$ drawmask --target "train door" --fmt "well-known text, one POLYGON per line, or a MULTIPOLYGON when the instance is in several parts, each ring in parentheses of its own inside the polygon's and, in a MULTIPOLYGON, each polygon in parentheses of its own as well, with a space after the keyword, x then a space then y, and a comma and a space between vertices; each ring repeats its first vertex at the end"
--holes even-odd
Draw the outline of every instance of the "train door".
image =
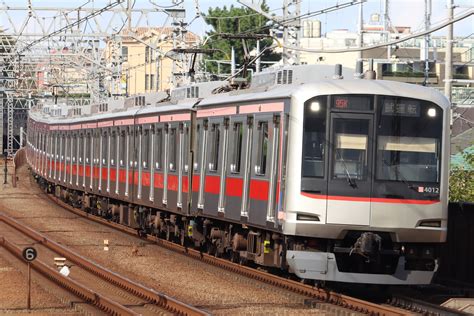
POLYGON ((240 220, 241 216, 244 185, 244 178, 245 158, 247 155, 247 150, 246 141, 250 136, 246 123, 248 118, 245 115, 240 117, 231 117, 228 128, 229 138, 228 144, 227 166, 227 170, 225 190, 225 213, 227 218, 236 220, 240 220))
POLYGON ((179 134, 179 161, 178 165, 179 169, 178 198, 177 205, 183 213, 187 214, 189 210, 188 202, 189 180, 189 154, 190 150, 189 146, 190 128, 190 122, 184 122, 180 123, 179 134))
POLYGON ((136 190, 136 198, 146 204, 149 200, 150 174, 150 153, 151 143, 150 141, 152 132, 151 127, 148 123, 143 125, 137 128, 138 133, 137 140, 138 151, 137 155, 138 157, 138 164, 137 168, 138 178, 136 190))
POLYGON ((88 130, 86 134, 86 142, 85 163, 85 183, 86 189, 87 191, 91 191, 93 187, 93 161, 94 147, 94 143, 93 130, 88 130))
POLYGON ((328 184, 328 200, 327 223, 336 224, 345 224, 370 225, 371 174, 373 143, 372 139, 373 123, 373 116, 369 114, 339 113, 331 113, 330 120, 330 156, 328 184))
POLYGON ((166 170, 164 188, 164 194, 166 202, 167 209, 174 211, 178 211, 178 193, 179 179, 178 175, 179 171, 180 128, 179 123, 172 122, 167 124, 167 135, 166 158, 166 170))
POLYGON ((153 165, 149 167, 152 168, 152 174, 150 196, 150 200, 158 207, 162 207, 163 203, 164 179, 164 170, 165 166, 164 163, 165 141, 165 134, 164 124, 156 124, 152 136, 152 159, 153 165))
POLYGON ((93 131, 93 161, 92 168, 92 185, 91 189, 95 192, 97 193, 99 192, 98 187, 99 189, 99 175, 101 163, 100 159, 101 153, 101 149, 100 145, 102 138, 100 129, 96 129, 94 130, 93 131))
POLYGON ((117 172, 118 151, 117 149, 118 141, 117 128, 111 127, 110 132, 108 139, 109 147, 107 155, 108 155, 107 183, 106 191, 109 195, 113 195, 115 192, 115 184, 117 172))
POLYGON ((205 152, 206 154, 204 138, 205 137, 204 130, 204 120, 196 120, 196 126, 195 135, 196 135, 194 156, 192 170, 193 170, 192 193, 192 203, 191 207, 194 212, 198 209, 202 209, 202 205, 204 189, 204 182, 205 168, 204 170, 205 162, 205 152))
POLYGON ((223 153, 224 133, 223 118, 212 118, 208 120, 207 133, 207 156, 205 169, 206 169, 204 188, 204 206, 203 210, 205 214, 216 216, 218 215, 219 200, 221 184, 221 175, 223 168, 223 161, 222 157, 223 153))
POLYGON ((80 188, 82 185, 82 178, 83 172, 82 168, 83 162, 84 145, 83 132, 81 131, 76 132, 77 138, 76 159, 76 167, 75 184, 76 188, 80 188))
POLYGON ((276 188, 277 180, 276 171, 278 168, 278 156, 280 140, 280 117, 272 114, 264 114, 262 115, 255 115, 253 123, 253 135, 252 166, 250 183, 248 196, 249 200, 248 221, 252 223, 263 226, 267 226, 267 224, 275 221, 276 188))
POLYGON ((108 157, 109 143, 108 139, 109 133, 108 128, 101 128, 99 134, 100 139, 99 144, 99 159, 98 170, 99 168, 98 177, 98 191, 102 193, 106 192, 107 181, 108 169, 108 157))
POLYGON ((76 183, 73 182, 74 178, 77 171, 75 167, 76 155, 77 142, 76 131, 70 131, 70 150, 69 171, 69 175, 68 182, 71 187, 76 183))
POLYGON ((127 148, 126 146, 127 153, 128 169, 126 178, 125 195, 130 201, 134 201, 135 197, 135 186, 138 180, 138 175, 137 171, 138 163, 138 159, 137 155, 138 149, 137 137, 138 133, 134 126, 129 126, 128 130, 127 143, 127 148))
POLYGON ((118 155, 118 159, 116 167, 115 188, 115 192, 116 196, 123 198, 128 199, 129 185, 128 186, 130 175, 129 170, 131 166, 129 162, 129 148, 130 144, 129 135, 129 126, 120 126, 118 130, 118 142, 117 147, 118 155))

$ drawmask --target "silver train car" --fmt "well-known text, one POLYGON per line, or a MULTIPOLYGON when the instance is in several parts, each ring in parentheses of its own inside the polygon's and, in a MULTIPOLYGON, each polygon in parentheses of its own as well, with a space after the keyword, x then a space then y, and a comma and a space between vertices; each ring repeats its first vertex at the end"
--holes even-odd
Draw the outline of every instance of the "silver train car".
MULTIPOLYGON (((237 261, 288 271, 305 280, 377 284, 429 284, 437 270, 439 245, 446 240, 450 119, 450 104, 444 96, 433 89, 396 82, 360 79, 332 79, 333 68, 325 66, 296 66, 261 73, 255 76, 249 89, 212 94, 208 84, 198 84, 173 90, 170 99, 151 100, 145 95, 135 104, 111 111, 103 107, 94 114, 78 116, 55 116, 40 109, 30 111, 28 124, 27 159, 40 184, 66 201, 87 211, 135 228, 140 233, 149 233, 237 261)), ((345 71, 345 78, 353 76, 345 71)))

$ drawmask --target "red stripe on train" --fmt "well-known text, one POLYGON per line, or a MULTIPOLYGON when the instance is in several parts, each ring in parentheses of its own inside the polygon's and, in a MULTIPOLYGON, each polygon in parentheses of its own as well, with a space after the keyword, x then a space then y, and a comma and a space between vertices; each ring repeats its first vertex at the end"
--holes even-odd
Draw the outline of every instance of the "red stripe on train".
POLYGON ((263 180, 251 180, 250 183, 250 195, 249 193, 250 199, 252 199, 264 201, 268 200, 269 186, 269 181, 263 180))
POLYGON ((405 199, 379 198, 361 197, 336 196, 329 196, 318 194, 314 194, 303 192, 301 192, 302 195, 308 197, 315 199, 321 199, 345 201, 372 202, 386 203, 407 204, 417 204, 426 205, 435 204, 440 202, 440 200, 427 200, 405 199))
POLYGON ((219 194, 220 190, 220 177, 218 176, 207 176, 205 177, 204 192, 214 194, 219 194))
POLYGON ((233 178, 230 177, 226 178, 226 196, 242 197, 243 193, 243 179, 239 178, 233 178))

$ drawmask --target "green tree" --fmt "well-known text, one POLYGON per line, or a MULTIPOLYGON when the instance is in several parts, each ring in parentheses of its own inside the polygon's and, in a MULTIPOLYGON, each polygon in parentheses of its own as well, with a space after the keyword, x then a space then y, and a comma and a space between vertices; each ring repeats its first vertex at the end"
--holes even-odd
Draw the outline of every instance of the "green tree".
MULTIPOLYGON (((243 44, 241 39, 224 39, 217 35, 222 33, 239 34, 250 34, 255 33, 268 35, 270 31, 266 24, 268 19, 248 8, 244 7, 234 7, 232 4, 228 9, 225 5, 223 8, 217 7, 213 8, 209 8, 208 13, 204 15, 205 22, 214 28, 206 34, 209 38, 204 48, 211 48, 220 50, 204 57, 204 61, 209 72, 216 74, 218 73, 218 67, 216 62, 206 61, 207 60, 229 60, 231 53, 231 48, 234 47, 236 64, 242 65, 244 61, 244 53, 243 44)), ((276 61, 281 58, 280 54, 277 54, 267 49, 260 59, 263 61, 276 61)), ((266 47, 270 46, 273 42, 273 38, 267 38, 260 41, 260 47, 261 51, 266 47)), ((247 49, 250 51, 256 47, 256 40, 246 40, 247 49)), ((220 73, 230 73, 230 65, 221 64, 220 73)), ((263 10, 269 11, 265 1, 262 5, 263 10)), ((250 68, 254 68, 253 64, 250 68)))
POLYGON ((452 202, 474 202, 474 150, 466 150, 462 155, 464 162, 463 164, 456 165, 452 167, 450 174, 450 184, 449 182, 450 200, 452 202))

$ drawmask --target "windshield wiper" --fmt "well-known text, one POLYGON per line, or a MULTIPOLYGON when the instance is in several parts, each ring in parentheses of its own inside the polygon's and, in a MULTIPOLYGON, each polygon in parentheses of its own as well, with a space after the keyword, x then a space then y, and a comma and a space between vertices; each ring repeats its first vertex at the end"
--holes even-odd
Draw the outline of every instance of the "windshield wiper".
MULTIPOLYGON (((401 180, 408 188, 415 191, 416 192, 418 192, 417 188, 412 184, 403 176, 398 167, 400 165, 395 165, 394 168, 395 173, 397 177, 397 180, 401 180)), ((392 164, 390 164, 384 159, 382 159, 383 163, 387 166, 392 168, 392 164)))
POLYGON ((342 157, 342 155, 336 150, 337 155, 338 153, 339 158, 342 163, 345 172, 346 178, 349 184, 352 188, 357 188, 357 184, 354 178, 353 180, 349 172, 344 160, 342 157))

